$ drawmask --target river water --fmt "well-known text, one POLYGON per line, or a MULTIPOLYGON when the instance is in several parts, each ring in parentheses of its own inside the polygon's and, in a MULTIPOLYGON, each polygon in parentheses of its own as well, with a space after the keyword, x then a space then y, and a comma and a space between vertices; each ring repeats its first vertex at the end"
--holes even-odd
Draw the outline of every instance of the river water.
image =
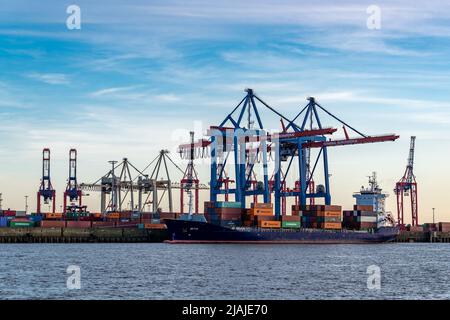
POLYGON ((450 244, 398 244, 350 245, 179 245, 160 244, 0 244, 0 299, 450 299, 450 244), (67 273, 68 266, 76 266, 70 271, 76 273, 67 273))

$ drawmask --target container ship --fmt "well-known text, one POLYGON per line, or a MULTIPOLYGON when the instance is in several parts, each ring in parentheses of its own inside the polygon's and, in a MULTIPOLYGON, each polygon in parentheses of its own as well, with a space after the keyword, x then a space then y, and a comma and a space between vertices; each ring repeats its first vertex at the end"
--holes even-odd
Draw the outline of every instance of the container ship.
POLYGON ((274 244, 278 243, 309 244, 335 244, 380 243, 394 241, 399 233, 399 228, 394 226, 389 214, 384 213, 384 203, 386 196, 378 186, 375 173, 369 179, 369 188, 362 187, 360 191, 354 194, 356 202, 352 210, 342 210, 342 206, 332 205, 293 205, 291 215, 281 215, 277 218, 273 213, 273 207, 271 203, 252 203, 250 209, 243 209, 240 202, 205 202, 205 209, 204 214, 186 214, 177 219, 169 219, 165 220, 168 229, 169 237, 168 243, 261 243, 274 244))

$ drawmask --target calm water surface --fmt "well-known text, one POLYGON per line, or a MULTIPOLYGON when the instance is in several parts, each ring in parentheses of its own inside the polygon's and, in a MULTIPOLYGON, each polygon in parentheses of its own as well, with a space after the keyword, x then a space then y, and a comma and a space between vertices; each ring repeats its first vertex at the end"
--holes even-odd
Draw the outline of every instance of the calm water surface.
POLYGON ((180 245, 158 244, 2 244, 0 252, 0 299, 362 299, 450 299, 450 244, 392 244, 370 245, 180 245), (78 265, 81 269, 81 290, 68 290, 66 284, 68 276, 66 270, 69 265, 78 265), (367 288, 367 268, 370 264, 381 267, 381 290, 371 290, 367 288))

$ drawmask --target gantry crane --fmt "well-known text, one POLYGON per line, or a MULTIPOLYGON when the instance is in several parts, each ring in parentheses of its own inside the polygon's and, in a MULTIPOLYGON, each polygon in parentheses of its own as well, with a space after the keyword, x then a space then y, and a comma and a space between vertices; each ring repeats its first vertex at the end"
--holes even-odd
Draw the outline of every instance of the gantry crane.
POLYGON ((69 201, 71 203, 78 201, 78 206, 81 207, 82 205, 82 192, 78 185, 77 178, 77 149, 70 149, 69 154, 69 175, 67 184, 66 189, 63 196, 64 200, 63 201, 63 209, 65 214, 67 211, 67 198, 69 201))
POLYGON ((195 213, 199 213, 199 182, 198 175, 195 169, 194 164, 194 160, 195 156, 194 154, 195 150, 194 145, 194 133, 192 130, 190 133, 191 144, 191 148, 189 154, 189 160, 185 171, 183 177, 180 182, 180 213, 184 213, 184 193, 186 192, 188 199, 188 211, 189 215, 192 215, 194 208, 193 201, 195 197, 195 213), (192 191, 194 188, 195 195, 194 195, 192 191))
POLYGON ((52 210, 51 208, 52 213, 55 213, 56 205, 56 193, 52 185, 50 175, 50 148, 44 148, 42 155, 42 175, 40 187, 37 193, 37 213, 41 213, 41 197, 46 205, 50 199, 52 202, 52 210))
MULTIPOLYGON (((331 195, 330 191, 327 147, 390 141, 394 141, 400 137, 394 134, 371 136, 363 134, 340 119, 318 104, 312 96, 308 98, 308 104, 291 120, 275 110, 255 94, 252 89, 246 89, 246 95, 219 126, 211 126, 208 132, 210 139, 203 139, 195 143, 195 148, 202 149, 202 155, 209 146, 211 159, 211 177, 210 200, 216 202, 218 194, 233 193, 236 201, 241 203, 243 209, 245 205, 246 196, 263 195, 265 204, 270 202, 271 194, 274 193, 275 215, 279 216, 281 212, 281 203, 285 197, 298 197, 300 205, 306 205, 307 199, 323 198, 326 205, 331 204, 331 195), (264 128, 256 102, 261 104, 281 119, 283 131, 270 135, 264 128), (333 134, 338 129, 324 127, 319 116, 320 110, 343 125, 345 139, 330 140, 325 137, 333 134), (221 179, 230 152, 234 154, 234 166, 235 188, 225 191, 222 184, 221 179), (262 176, 258 190, 252 190, 250 180, 255 165, 255 161, 248 161, 256 154, 257 163, 262 163, 262 176), (299 170, 298 185, 294 190, 286 188, 286 179, 293 164, 294 157, 297 161, 299 170), (314 190, 312 182, 320 158, 322 158, 324 182, 314 190), (269 182, 267 166, 271 151, 275 153, 275 172, 273 181, 269 182), (241 123, 246 110, 249 118, 252 111, 256 119, 256 129, 251 122, 241 123), (310 151, 314 148, 319 148, 318 154, 311 170, 310 163, 310 151), (359 135, 351 139, 347 132, 347 128, 359 135), (282 168, 282 163, 287 163, 287 168, 282 168)), ((184 145, 179 147, 184 150, 188 147, 184 145)))
POLYGON ((414 226, 418 225, 418 206, 417 185, 416 178, 413 171, 414 160, 415 144, 416 137, 411 135, 410 142, 410 147, 408 160, 406 169, 403 176, 396 184, 394 191, 396 193, 397 203, 397 222, 399 226, 404 226, 404 196, 410 196, 411 203, 412 225, 414 226))

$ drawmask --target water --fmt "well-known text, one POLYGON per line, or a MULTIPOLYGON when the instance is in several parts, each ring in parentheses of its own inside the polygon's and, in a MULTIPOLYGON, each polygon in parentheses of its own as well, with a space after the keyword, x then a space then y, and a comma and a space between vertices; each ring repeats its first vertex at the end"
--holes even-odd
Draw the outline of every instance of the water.
POLYGON ((392 244, 370 245, 181 245, 156 244, 1 244, 0 259, 0 299, 362 299, 450 299, 450 244, 392 244), (70 265, 78 265, 81 269, 81 290, 68 290, 66 286, 67 277, 66 268, 70 265), (367 268, 370 264, 381 267, 381 289, 369 290, 367 286, 367 268))

